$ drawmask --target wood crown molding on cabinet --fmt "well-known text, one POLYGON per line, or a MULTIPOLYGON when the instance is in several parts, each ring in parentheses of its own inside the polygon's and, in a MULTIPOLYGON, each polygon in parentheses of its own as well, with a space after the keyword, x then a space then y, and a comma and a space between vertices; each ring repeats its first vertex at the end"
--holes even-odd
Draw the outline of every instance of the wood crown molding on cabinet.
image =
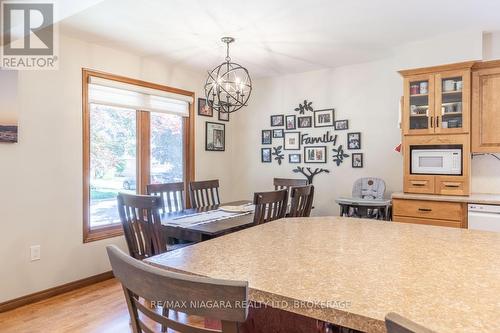
POLYGON ((399 74, 404 77, 409 76, 425 74, 440 72, 449 71, 453 71, 463 69, 472 69, 473 66, 479 62, 477 61, 467 61, 458 63, 441 65, 437 66, 403 70, 398 71, 399 74))

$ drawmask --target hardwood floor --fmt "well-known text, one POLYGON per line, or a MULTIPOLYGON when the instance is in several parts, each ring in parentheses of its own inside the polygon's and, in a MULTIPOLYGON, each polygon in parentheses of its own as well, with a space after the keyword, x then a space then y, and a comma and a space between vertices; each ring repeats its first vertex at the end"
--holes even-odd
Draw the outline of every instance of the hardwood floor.
POLYGON ((129 325, 129 317, 121 286, 115 278, 57 296, 49 299, 25 306, 0 314, 0 332, 8 333, 49 332, 83 332, 87 333, 108 332, 119 332, 127 333, 132 331, 129 325))
MULTIPOLYGON (((62 294, 33 304, 28 305, 0 314, 0 332, 5 333, 101 333, 131 333, 132 329, 129 325, 129 316, 121 285, 116 279, 110 279, 93 285, 62 294)), ((250 309, 249 316, 246 322, 240 328, 241 333, 263 333, 276 332, 299 333, 311 332, 352 333, 356 331, 335 326, 287 312, 267 307, 263 309, 250 309)), ((171 311, 170 318, 197 326, 206 326, 212 328, 219 328, 219 323, 211 321, 206 321, 202 318, 194 316, 189 316, 171 311)), ((159 326, 155 326, 155 330, 160 332, 159 326)), ((170 329, 168 333, 176 333, 170 329)))

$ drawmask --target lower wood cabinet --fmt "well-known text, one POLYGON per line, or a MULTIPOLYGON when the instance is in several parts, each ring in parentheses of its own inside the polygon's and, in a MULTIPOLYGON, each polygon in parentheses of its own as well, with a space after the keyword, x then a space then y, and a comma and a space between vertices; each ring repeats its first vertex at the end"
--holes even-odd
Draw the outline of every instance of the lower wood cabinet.
POLYGON ((452 227, 463 228, 467 228, 467 204, 458 202, 432 201, 404 199, 393 199, 393 221, 396 222, 422 224, 452 227))

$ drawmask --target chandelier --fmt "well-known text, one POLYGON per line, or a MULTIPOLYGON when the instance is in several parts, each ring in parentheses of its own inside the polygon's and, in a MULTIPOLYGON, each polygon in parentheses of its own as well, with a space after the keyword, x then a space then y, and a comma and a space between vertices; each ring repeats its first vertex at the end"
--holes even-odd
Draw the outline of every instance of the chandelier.
POLYGON ((229 54, 229 44, 236 40, 231 37, 224 37, 220 40, 227 46, 225 62, 218 66, 208 73, 208 77, 205 84, 205 93, 208 105, 219 112, 226 113, 232 113, 246 106, 252 90, 252 85, 248 70, 240 65, 231 61, 229 54))

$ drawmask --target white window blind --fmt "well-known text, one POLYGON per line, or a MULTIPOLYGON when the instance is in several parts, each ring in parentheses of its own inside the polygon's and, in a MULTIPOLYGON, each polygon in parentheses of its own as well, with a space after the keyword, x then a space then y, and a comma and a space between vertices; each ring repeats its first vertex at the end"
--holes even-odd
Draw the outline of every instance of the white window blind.
POLYGON ((189 117, 189 103, 192 102, 192 98, 187 96, 130 84, 94 77, 90 77, 88 103, 101 104, 138 110, 174 114, 185 117, 189 117))

